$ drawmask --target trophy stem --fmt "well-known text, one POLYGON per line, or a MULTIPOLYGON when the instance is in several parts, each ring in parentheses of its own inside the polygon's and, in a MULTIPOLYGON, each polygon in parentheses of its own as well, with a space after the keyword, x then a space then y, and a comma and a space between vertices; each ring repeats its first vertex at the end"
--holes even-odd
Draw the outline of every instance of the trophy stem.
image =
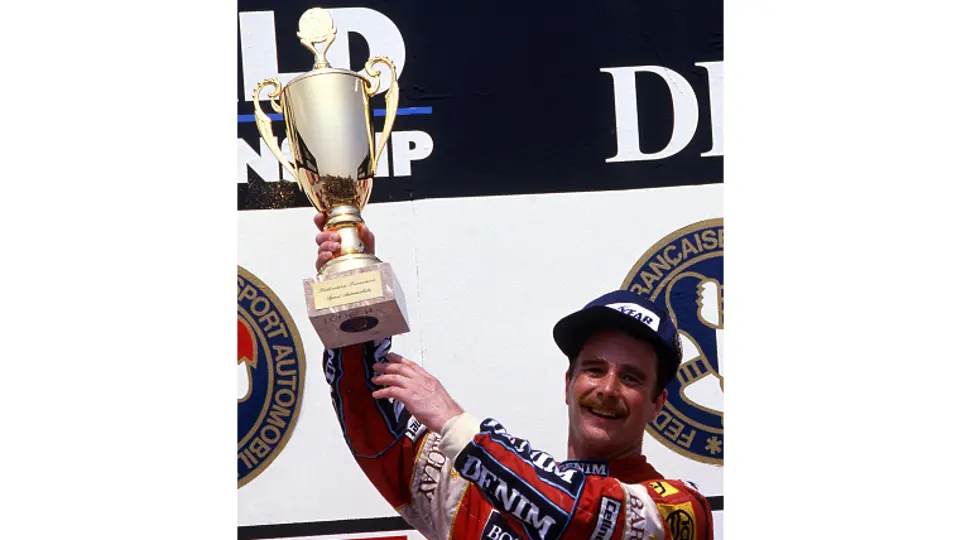
POLYGON ((379 259, 367 251, 360 238, 357 226, 364 223, 357 208, 351 205, 340 205, 330 209, 325 229, 337 231, 341 238, 340 254, 329 261, 319 269, 320 275, 327 276, 346 271, 369 267, 381 263, 379 259))

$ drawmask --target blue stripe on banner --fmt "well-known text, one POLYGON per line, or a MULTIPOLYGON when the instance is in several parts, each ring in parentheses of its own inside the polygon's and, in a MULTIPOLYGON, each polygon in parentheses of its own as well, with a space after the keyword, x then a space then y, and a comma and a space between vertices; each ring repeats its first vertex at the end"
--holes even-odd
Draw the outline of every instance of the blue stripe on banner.
MULTIPOLYGON (((404 108, 399 108, 397 112, 397 116, 418 115, 427 115, 432 114, 432 107, 408 107, 404 108)), ((250 123, 255 121, 255 116, 252 114, 238 114, 238 123, 250 123)), ((267 115, 271 120, 278 121, 283 120, 283 115, 278 113, 268 113, 267 115)), ((374 109, 373 113, 375 117, 383 117, 387 114, 385 109, 374 109)))
MULTIPOLYGON (((397 116, 416 115, 425 115, 432 114, 432 107, 413 107, 399 108, 397 112, 397 116)), ((374 117, 383 117, 386 113, 386 109, 374 109, 374 117)))
MULTIPOLYGON (((255 116, 252 114, 242 114, 238 116, 238 123, 249 123, 255 121, 255 116)), ((278 113, 268 113, 267 115, 270 119, 275 121, 279 121, 283 119, 283 115, 278 113)))

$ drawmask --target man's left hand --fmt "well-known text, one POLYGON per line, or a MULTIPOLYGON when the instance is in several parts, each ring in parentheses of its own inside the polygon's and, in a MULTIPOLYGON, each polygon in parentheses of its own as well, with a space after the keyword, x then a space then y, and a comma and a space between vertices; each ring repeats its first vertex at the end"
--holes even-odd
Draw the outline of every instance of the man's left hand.
POLYGON ((439 433, 448 420, 464 412, 462 408, 453 400, 439 381, 418 364, 395 353, 389 353, 388 362, 375 364, 373 368, 378 373, 370 380, 374 383, 385 387, 372 392, 375 399, 392 398, 399 400, 411 414, 431 431, 439 433))

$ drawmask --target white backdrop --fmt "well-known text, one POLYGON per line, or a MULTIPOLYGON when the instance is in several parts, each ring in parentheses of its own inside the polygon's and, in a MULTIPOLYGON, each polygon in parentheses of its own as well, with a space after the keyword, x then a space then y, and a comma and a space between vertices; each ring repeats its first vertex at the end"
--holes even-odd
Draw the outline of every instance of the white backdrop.
MULTIPOLYGON (((362 214, 376 236, 378 257, 393 264, 406 296, 413 331, 394 340, 394 351, 418 361, 439 378, 463 407, 479 417, 496 417, 512 432, 560 458, 566 457, 566 412, 563 400, 563 378, 567 361, 554 344, 551 332, 555 321, 603 293, 618 288, 640 256, 670 232, 695 222, 723 216, 723 185, 713 185, 626 191, 427 200, 369 205, 362 214)), ((312 208, 238 212, 238 262, 274 290, 296 321, 308 360, 304 401, 293 435, 275 462, 238 492, 239 526, 397 515, 361 474, 342 440, 321 366, 322 348, 306 316, 301 280, 313 274, 316 249, 312 208)), ((698 463, 671 451, 647 435, 643 447, 652 464, 665 476, 694 480, 707 495, 722 495, 722 468, 698 463)))

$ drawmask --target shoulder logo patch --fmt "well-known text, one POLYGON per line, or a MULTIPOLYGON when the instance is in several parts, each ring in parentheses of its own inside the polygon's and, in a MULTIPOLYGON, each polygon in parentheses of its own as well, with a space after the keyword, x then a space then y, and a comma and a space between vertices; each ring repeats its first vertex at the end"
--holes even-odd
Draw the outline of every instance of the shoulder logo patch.
POLYGON ((661 481, 655 481, 653 482, 649 482, 648 484, 656 493, 662 497, 668 497, 671 495, 679 493, 679 491, 668 483, 661 481))
POLYGON ((669 530, 673 539, 680 540, 694 540, 696 537, 696 525, 693 508, 691 503, 683 503, 679 505, 657 505, 660 514, 663 522, 664 529, 669 530))

